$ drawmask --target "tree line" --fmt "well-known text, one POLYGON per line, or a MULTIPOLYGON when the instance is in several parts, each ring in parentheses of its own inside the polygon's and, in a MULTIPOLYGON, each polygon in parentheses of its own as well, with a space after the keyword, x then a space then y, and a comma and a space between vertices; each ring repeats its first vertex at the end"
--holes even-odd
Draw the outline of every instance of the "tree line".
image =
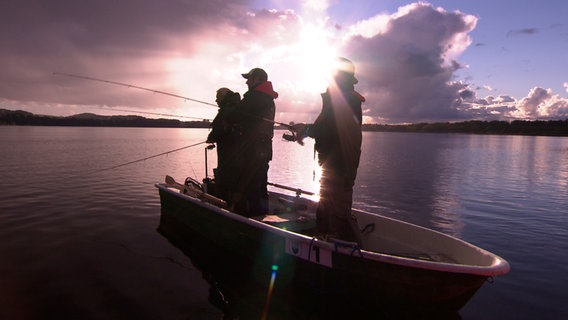
POLYGON ((197 121, 182 121, 175 119, 151 119, 139 116, 132 115, 122 116, 104 116, 88 113, 84 113, 76 115, 63 117, 57 116, 36 115, 29 112, 19 110, 15 111, 0 109, 0 125, 59 126, 80 126, 103 127, 149 127, 172 128, 208 128, 210 124, 209 120, 197 121))
MULTIPOLYGON (((564 120, 551 120, 545 121, 541 120, 531 121, 526 120, 502 121, 484 121, 476 120, 459 122, 401 124, 397 125, 381 124, 363 124, 362 129, 366 131, 397 132, 440 133, 494 134, 499 135, 532 135, 555 136, 568 136, 568 119, 564 120)), ((209 128, 211 123, 206 119, 199 121, 182 121, 175 119, 151 119, 139 116, 130 115, 124 116, 104 116, 87 113, 64 117, 39 115, 20 110, 14 111, 0 108, 0 125, 62 126, 89 126, 100 127, 104 126, 117 127, 150 127, 173 128, 209 128)), ((286 129, 285 127, 277 126, 278 129, 286 129)))
POLYGON ((481 134, 510 135, 532 135, 555 136, 568 136, 568 119, 563 120, 550 120, 546 121, 538 120, 531 121, 525 120, 515 120, 510 122, 504 121, 484 121, 476 120, 452 123, 448 122, 440 123, 423 123, 398 125, 376 124, 364 124, 362 128, 366 131, 397 132, 412 132, 435 133, 458 133, 481 134))

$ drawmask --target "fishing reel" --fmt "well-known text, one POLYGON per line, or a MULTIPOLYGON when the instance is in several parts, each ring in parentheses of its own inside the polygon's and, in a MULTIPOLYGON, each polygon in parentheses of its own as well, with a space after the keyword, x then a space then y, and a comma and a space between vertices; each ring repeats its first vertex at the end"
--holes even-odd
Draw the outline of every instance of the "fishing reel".
POLYGON ((284 133, 282 136, 283 139, 287 141, 296 142, 301 145, 303 146, 304 145, 303 141, 303 137, 301 140, 295 132, 291 131, 291 133, 284 133))
POLYGON ((291 133, 284 133, 282 136, 282 137, 284 140, 293 142, 297 141, 297 137, 295 133, 291 131, 291 133))
POLYGON ((304 146, 303 139, 306 136, 302 133, 304 132, 297 132, 294 127, 290 126, 289 125, 288 131, 289 129, 289 133, 284 133, 282 136, 283 139, 287 141, 296 142, 301 145, 304 146))

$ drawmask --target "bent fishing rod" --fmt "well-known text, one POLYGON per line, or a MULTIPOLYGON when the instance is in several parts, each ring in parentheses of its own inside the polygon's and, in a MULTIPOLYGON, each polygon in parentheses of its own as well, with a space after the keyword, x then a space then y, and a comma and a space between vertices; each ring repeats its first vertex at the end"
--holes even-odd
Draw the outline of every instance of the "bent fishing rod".
MULTIPOLYGON (((211 106, 218 107, 216 104, 179 95, 162 91, 130 84, 114 81, 102 79, 86 76, 67 73, 53 72, 53 75, 70 77, 87 80, 101 82, 111 84, 148 91, 154 93, 166 95, 191 101, 211 106)), ((271 123, 281 125, 294 132, 291 125, 265 118, 257 117, 259 116, 250 115, 271 123)))
POLYGON ((56 72, 53 72, 53 75, 65 76, 87 80, 96 81, 111 84, 122 86, 130 88, 134 88, 154 93, 166 95, 183 99, 208 105, 217 107, 217 105, 212 103, 207 102, 191 98, 175 94, 157 90, 142 87, 135 85, 129 84, 108 80, 100 79, 92 77, 73 74, 56 72))
POLYGON ((164 116, 179 118, 185 118, 199 120, 212 120, 202 117, 195 117, 180 115, 162 113, 158 113, 141 111, 128 109, 121 109, 117 108, 105 107, 100 106, 99 109, 113 111, 118 111, 129 112, 145 114, 153 115, 164 116))

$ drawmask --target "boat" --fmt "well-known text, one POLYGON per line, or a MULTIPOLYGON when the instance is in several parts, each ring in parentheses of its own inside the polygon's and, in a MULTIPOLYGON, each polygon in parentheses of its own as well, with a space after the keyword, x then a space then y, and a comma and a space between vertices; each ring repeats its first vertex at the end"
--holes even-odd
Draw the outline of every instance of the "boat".
POLYGON ((417 225, 357 209, 352 210, 359 227, 360 244, 317 235, 315 218, 316 201, 304 190, 274 184, 269 193, 270 214, 246 217, 230 211, 225 202, 207 191, 208 181, 201 183, 189 177, 183 184, 166 175, 165 182, 155 184, 159 191, 161 206, 160 224, 158 230, 177 246, 188 248, 199 248, 213 265, 230 273, 241 274, 247 281, 271 291, 275 295, 286 292, 314 292, 338 299, 348 299, 371 307, 379 305, 422 312, 456 312, 466 304, 479 288, 497 276, 506 274, 510 269, 509 263, 497 255, 455 237, 417 225))

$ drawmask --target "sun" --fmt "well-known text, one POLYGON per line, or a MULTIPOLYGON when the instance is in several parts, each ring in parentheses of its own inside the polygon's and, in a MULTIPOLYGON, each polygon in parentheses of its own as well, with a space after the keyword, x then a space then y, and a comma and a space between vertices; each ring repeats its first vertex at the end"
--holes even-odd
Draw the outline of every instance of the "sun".
POLYGON ((299 41, 295 47, 294 58, 299 69, 301 86, 307 91, 312 93, 317 92, 324 92, 327 85, 338 56, 338 50, 330 43, 331 35, 323 27, 316 25, 309 24, 303 26, 299 36, 299 41))

